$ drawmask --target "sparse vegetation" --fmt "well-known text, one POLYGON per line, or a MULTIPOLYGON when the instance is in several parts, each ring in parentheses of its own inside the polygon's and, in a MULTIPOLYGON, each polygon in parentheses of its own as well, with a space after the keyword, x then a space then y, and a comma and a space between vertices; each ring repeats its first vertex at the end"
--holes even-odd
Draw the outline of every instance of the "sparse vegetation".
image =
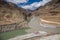
POLYGON ((9 32, 0 33, 0 40, 6 40, 10 38, 14 38, 13 37, 21 35, 26 34, 25 29, 20 29, 22 30, 17 30, 9 32))

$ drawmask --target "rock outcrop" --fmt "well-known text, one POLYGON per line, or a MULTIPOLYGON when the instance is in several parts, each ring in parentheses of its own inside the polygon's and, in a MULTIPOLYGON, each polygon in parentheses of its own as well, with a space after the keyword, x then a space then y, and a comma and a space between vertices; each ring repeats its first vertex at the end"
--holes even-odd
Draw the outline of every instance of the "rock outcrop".
POLYGON ((60 0, 52 0, 52 1, 48 3, 43 7, 40 8, 36 11, 32 13, 32 14, 36 16, 41 16, 39 17, 47 20, 56 21, 54 22, 59 22, 60 16, 60 0), (47 19, 47 17, 48 17, 48 18, 47 19), (54 18, 54 19, 53 20, 53 18, 54 18))
POLYGON ((59 29, 60 31, 60 0, 52 0, 52 1, 48 3, 43 7, 40 8, 31 14, 35 15, 33 16, 39 16, 40 18, 40 22, 41 30, 42 30, 49 33, 60 33, 59 29))
POLYGON ((13 30, 18 29, 19 29, 23 28, 28 27, 27 21, 27 17, 26 13, 27 13, 25 9, 15 7, 17 6, 11 3, 1 2, 0 3, 0 32, 4 32, 13 30))

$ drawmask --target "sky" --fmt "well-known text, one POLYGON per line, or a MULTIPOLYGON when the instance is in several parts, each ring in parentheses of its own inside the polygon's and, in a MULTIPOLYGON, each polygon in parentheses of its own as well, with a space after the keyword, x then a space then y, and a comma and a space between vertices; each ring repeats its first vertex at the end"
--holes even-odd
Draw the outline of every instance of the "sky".
POLYGON ((17 6, 25 9, 34 10, 40 7, 45 5, 46 4, 52 0, 6 0, 6 2, 11 2, 17 5, 17 6))

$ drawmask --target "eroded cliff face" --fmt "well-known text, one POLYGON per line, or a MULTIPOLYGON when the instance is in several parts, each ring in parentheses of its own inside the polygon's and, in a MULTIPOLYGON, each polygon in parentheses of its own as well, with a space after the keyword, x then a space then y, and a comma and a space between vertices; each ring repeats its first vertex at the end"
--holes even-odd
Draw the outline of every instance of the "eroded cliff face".
POLYGON ((4 32, 13 30, 18 29, 19 29, 23 28, 28 27, 27 20, 26 15, 27 17, 26 13, 27 13, 25 9, 19 8, 18 8, 14 5, 11 3, 0 2, 0 32, 4 32))
POLYGON ((53 20, 51 21, 54 21, 53 17, 54 18, 58 17, 57 18, 57 19, 54 20, 57 21, 59 22, 60 18, 60 0, 52 0, 52 1, 48 3, 43 7, 40 8, 34 12, 32 14, 36 16, 40 16, 40 17, 45 19, 48 20, 47 16, 48 17, 51 17, 53 20))
MULTIPOLYGON (((39 22, 40 24, 39 25, 40 27, 42 27, 41 29, 46 32, 48 32, 48 33, 60 33, 59 31, 59 28, 60 28, 60 1, 59 0, 54 0, 51 2, 47 4, 44 7, 42 7, 36 10, 35 12, 32 12, 32 15, 36 17, 39 17, 39 22), (52 29, 50 29, 51 27, 52 29), (50 29, 50 30, 49 29, 50 29), (54 30, 54 31, 53 31, 54 30)), ((36 22, 35 25, 37 25, 36 23, 38 22, 36 22)), ((35 26, 31 23, 35 27, 35 26)), ((35 19, 36 20, 36 19, 35 19)))
POLYGON ((35 13, 38 17, 39 13, 40 15, 43 14, 48 15, 48 14, 52 15, 58 13, 56 14, 60 13, 60 0, 52 0, 52 1, 48 3, 43 7, 38 8, 35 12, 31 13, 34 15, 35 13))
POLYGON ((0 24, 5 24, 16 23, 24 21, 26 19, 24 19, 26 15, 25 16, 26 11, 24 9, 15 7, 16 6, 9 4, 5 3, 1 3, 3 4, 0 4, 0 24))

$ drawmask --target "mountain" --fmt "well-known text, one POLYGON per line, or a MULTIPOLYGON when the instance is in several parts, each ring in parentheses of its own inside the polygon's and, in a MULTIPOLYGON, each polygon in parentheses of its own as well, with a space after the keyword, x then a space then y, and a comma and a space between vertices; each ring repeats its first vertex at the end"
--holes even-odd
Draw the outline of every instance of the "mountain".
POLYGON ((44 7, 40 7, 40 8, 33 12, 31 13, 35 16, 39 16, 40 18, 41 23, 49 25, 47 24, 52 25, 59 27, 60 27, 60 0, 52 0, 51 2, 47 3, 44 7))
POLYGON ((44 14, 48 12, 49 13, 51 11, 57 9, 55 10, 59 10, 60 8, 59 9, 60 3, 58 0, 52 0, 52 1, 48 3, 44 6, 39 8, 33 12, 31 13, 35 14, 39 14, 37 15, 42 14, 44 14))
MULTIPOLYGON (((35 11, 27 10, 19 7, 19 8, 14 4, 13 3, 0 2, 0 10, 1 10, 0 14, 1 14, 1 17, 0 20, 3 20, 6 21, 6 20, 11 20, 11 21, 14 21, 14 20, 11 19, 14 18, 15 19, 14 17, 13 17, 14 15, 16 15, 15 17, 19 19, 20 20, 18 15, 23 15, 24 20, 27 20, 27 17, 31 17, 32 15, 39 16, 40 15, 41 17, 44 17, 46 15, 46 16, 54 16, 54 15, 59 15, 60 12, 60 8, 59 7, 60 7, 60 1, 59 0, 52 0, 51 2, 47 3, 46 5, 35 10, 35 11), (7 16, 10 17, 10 19, 9 18, 7 18, 7 16), (6 14, 5 12, 7 12, 6 14), (16 17, 16 16, 18 16, 18 17, 16 17), (2 10, 4 10, 2 11, 2 10), (14 11, 12 12, 12 11, 14 11), (9 13, 9 12, 11 12, 9 13), (58 13, 56 14, 56 13, 58 13), (2 15, 4 15, 2 16, 2 15), (11 17, 11 16, 13 16, 11 17), (17 15, 16 15, 17 14, 17 15)), ((17 20, 15 20, 15 23, 17 20)), ((10 23, 10 22, 9 23, 10 23)))
POLYGON ((46 5, 42 7, 42 6, 39 8, 33 11, 24 9, 19 7, 19 9, 15 4, 11 3, 7 3, 3 1, 0 1, 0 26, 3 25, 1 26, 5 25, 4 28, 6 25, 7 29, 10 25, 8 24, 13 24, 11 25, 15 24, 19 24, 19 26, 17 25, 18 26, 15 25, 16 28, 17 26, 17 29, 23 26, 24 28, 26 23, 26 27, 29 27, 27 26, 29 22, 33 16, 39 16, 41 20, 42 19, 49 20, 51 21, 60 22, 59 19, 60 21, 60 0, 52 0, 52 1, 46 4, 46 5), (51 18, 52 20, 49 19, 49 17, 53 17, 51 18), (47 19, 47 17, 48 17, 48 18, 47 19), (54 19, 53 20, 53 18, 54 18, 54 19), (8 26, 7 27, 7 25, 8 25, 8 26))
POLYGON ((27 20, 27 11, 26 10, 21 8, 17 8, 16 5, 15 5, 11 3, 1 2, 0 0, 0 32, 4 32, 13 30, 23 28, 28 27, 27 20), (2 28, 2 29, 1 30, 1 28, 2 28))

